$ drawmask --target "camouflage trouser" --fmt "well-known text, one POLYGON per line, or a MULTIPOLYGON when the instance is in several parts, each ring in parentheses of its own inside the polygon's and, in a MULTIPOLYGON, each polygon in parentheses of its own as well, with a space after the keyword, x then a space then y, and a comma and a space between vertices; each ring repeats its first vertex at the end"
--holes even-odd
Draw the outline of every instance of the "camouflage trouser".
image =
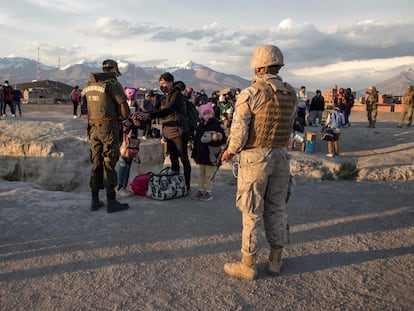
POLYGON ((412 121, 413 111, 413 105, 411 105, 403 104, 403 108, 401 113, 399 122, 399 126, 402 126, 404 121, 406 115, 408 118, 408 125, 411 125, 412 121))
POLYGON ((109 124, 102 126, 92 126, 90 130, 90 144, 92 167, 90 182, 90 187, 93 192, 104 188, 114 189, 117 184, 117 173, 115 169, 115 166, 119 158, 119 133, 120 129, 118 124, 109 124))
POLYGON ((286 246, 289 242, 289 236, 287 218, 285 207, 289 185, 290 177, 290 167, 289 160, 286 148, 279 148, 275 149, 265 148, 256 148, 242 151, 239 158, 238 183, 238 187, 236 199, 236 206, 242 213, 243 230, 242 231, 242 254, 248 255, 252 255, 256 253, 258 248, 258 227, 263 217, 266 238, 270 245, 286 246))
POLYGON ((371 123, 376 121, 377 113, 377 107, 373 107, 371 108, 367 108, 367 117, 370 124, 371 124, 371 123))

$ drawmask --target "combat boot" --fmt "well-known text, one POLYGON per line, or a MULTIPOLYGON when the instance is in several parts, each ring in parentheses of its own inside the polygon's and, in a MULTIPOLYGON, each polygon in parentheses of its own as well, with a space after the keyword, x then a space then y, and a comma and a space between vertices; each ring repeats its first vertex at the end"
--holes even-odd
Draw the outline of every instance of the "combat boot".
POLYGON ((276 245, 272 245, 270 251, 268 268, 269 274, 273 275, 277 275, 280 271, 282 263, 281 259, 283 248, 282 246, 276 245))
POLYGON ((228 275, 232 276, 239 277, 249 280, 255 280, 257 277, 257 272, 256 268, 254 264, 254 256, 252 255, 244 255, 243 254, 241 262, 230 263, 226 263, 224 266, 224 270, 228 275))
POLYGON ((372 126, 370 127, 375 128, 375 125, 376 121, 372 121, 372 126))
POLYGON ((104 206, 104 204, 103 202, 99 200, 99 195, 98 191, 92 191, 92 198, 91 207, 91 211, 96 211, 100 209, 100 208, 104 206))
POLYGON ((126 203, 121 203, 116 200, 115 196, 115 190, 113 189, 108 190, 107 188, 107 202, 108 200, 107 209, 107 213, 112 213, 121 211, 129 209, 129 205, 126 203))

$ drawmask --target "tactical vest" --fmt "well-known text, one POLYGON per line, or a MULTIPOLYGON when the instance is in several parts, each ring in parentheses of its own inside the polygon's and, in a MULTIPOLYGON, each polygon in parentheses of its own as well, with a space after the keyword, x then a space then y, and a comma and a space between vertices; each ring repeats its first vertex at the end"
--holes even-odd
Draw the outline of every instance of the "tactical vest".
POLYGON ((285 88, 274 90, 272 85, 261 81, 255 81, 252 85, 252 87, 261 92, 265 97, 265 101, 262 107, 257 112, 253 112, 253 116, 250 124, 248 140, 245 146, 246 149, 257 147, 262 147, 277 148, 286 147, 293 129, 293 123, 294 117, 297 107, 297 100, 293 88, 284 83, 285 88))
POLYGON ((414 92, 408 92, 403 96, 402 101, 402 103, 405 105, 412 105, 414 104, 413 100, 414 94, 414 92))
POLYGON ((92 124, 108 122, 113 121, 117 121, 120 114, 118 104, 114 103, 111 94, 111 88, 117 81, 113 73, 91 73, 90 76, 91 81, 87 83, 83 91, 84 91, 87 101, 87 105, 90 121, 92 124))
POLYGON ((366 99, 366 102, 367 108, 376 108, 376 107, 378 103, 378 95, 376 94, 369 94, 366 99))

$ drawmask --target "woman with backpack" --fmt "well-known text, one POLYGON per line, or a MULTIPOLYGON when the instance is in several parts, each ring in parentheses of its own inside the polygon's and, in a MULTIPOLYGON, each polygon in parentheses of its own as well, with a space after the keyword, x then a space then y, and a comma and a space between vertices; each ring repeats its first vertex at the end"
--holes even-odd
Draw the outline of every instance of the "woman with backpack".
POLYGON ((328 141, 328 153, 325 155, 328 157, 334 157, 335 155, 339 155, 339 145, 340 129, 344 123, 344 117, 339 106, 335 106, 334 110, 329 114, 327 118, 325 127, 321 130, 321 139, 328 141))

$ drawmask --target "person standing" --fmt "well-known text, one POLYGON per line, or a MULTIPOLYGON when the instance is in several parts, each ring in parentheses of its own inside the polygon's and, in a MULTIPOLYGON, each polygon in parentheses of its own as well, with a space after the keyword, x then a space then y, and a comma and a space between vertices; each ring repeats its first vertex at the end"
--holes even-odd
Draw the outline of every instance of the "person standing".
POLYGON ((73 105, 73 118, 77 118, 77 113, 78 107, 81 97, 81 93, 79 89, 79 86, 75 86, 73 90, 71 92, 71 97, 73 105))
POLYGON ((16 111, 16 107, 17 107, 19 112, 19 116, 22 117, 21 102, 21 98, 23 97, 22 93, 19 89, 17 85, 16 85, 14 90, 13 93, 13 105, 15 113, 16 111))
POLYGON ((107 204, 107 212, 112 213, 128 209, 130 205, 121 203, 116 200, 117 173, 115 167, 120 155, 119 149, 121 132, 121 121, 128 122, 130 112, 122 86, 118 81, 116 77, 121 75, 116 61, 108 59, 103 62, 102 68, 103 73, 90 73, 90 80, 84 88, 84 92, 88 102, 88 133, 90 140, 90 147, 92 164, 92 168, 90 180, 90 185, 92 196, 91 210, 96 211, 103 206, 103 202, 99 201, 99 190, 106 188, 107 204))
POLYGON ((345 123, 344 116, 339 106, 335 106, 334 110, 329 114, 326 123, 325 133, 329 135, 324 135, 323 140, 327 141, 328 152, 325 156, 330 157, 339 156, 339 140, 341 131, 340 129, 345 123))
POLYGON ((313 125, 316 126, 318 122, 320 124, 322 121, 323 112, 325 108, 325 101, 323 96, 322 95, 320 90, 316 90, 316 94, 311 100, 309 118, 309 125, 313 125))
POLYGON ((402 127, 404 122, 405 116, 407 116, 408 120, 407 127, 410 127, 412 122, 413 112, 414 100, 414 96, 413 85, 408 85, 405 93, 402 98, 402 110, 400 116, 398 127, 400 128, 402 127))
POLYGON ((191 174, 191 167, 188 156, 188 151, 187 147, 189 139, 189 125, 184 116, 186 113, 186 108, 184 96, 183 96, 181 87, 174 84, 174 77, 171 73, 167 72, 161 75, 159 79, 160 89, 165 95, 165 99, 161 101, 161 105, 159 111, 145 112, 141 112, 140 117, 144 120, 161 118, 162 128, 162 135, 166 142, 170 158, 172 170, 179 173, 180 170, 179 159, 181 160, 183 166, 185 181, 188 190, 190 190, 191 174))
POLYGON ((3 112, 3 117, 6 117, 6 108, 8 105, 10 109, 12 114, 12 117, 15 117, 15 111, 13 103, 13 93, 14 91, 12 86, 8 84, 10 83, 6 80, 4 85, 3 86, 2 90, 3 92, 3 103, 4 101, 3 109, 2 114, 3 112))
POLYGON ((0 83, 0 120, 2 119, 3 113, 3 104, 4 106, 3 99, 4 97, 2 89, 3 86, 0 83))
POLYGON ((273 45, 262 45, 255 48, 251 60, 251 65, 254 70, 252 85, 241 92, 237 99, 228 145, 222 156, 222 161, 230 161, 235 153, 239 153, 239 165, 237 185, 236 205, 242 214, 242 235, 241 262, 224 264, 224 270, 228 275, 253 280, 257 277, 257 272, 254 262, 254 258, 258 249, 258 227, 260 222, 264 221, 265 234, 270 247, 270 252, 268 269, 270 274, 276 274, 280 272, 282 251, 288 243, 288 225, 285 205, 288 198, 290 179, 290 166, 287 148, 298 106, 298 99, 292 86, 284 82, 278 74, 284 64, 282 53, 279 48, 273 45))
POLYGON ((297 95, 298 101, 297 117, 301 120, 303 126, 306 126, 306 115, 308 100, 306 92, 306 87, 302 85, 297 95))
POLYGON ((215 117, 214 110, 211 104, 208 103, 200 106, 200 118, 201 120, 197 127, 194 140, 194 147, 191 156, 199 166, 199 189, 193 197, 193 199, 203 201, 208 201, 212 200, 213 176, 213 170, 221 155, 221 146, 225 144, 226 140, 226 136, 220 121, 215 117))
POLYGON ((378 93, 375 86, 370 86, 367 91, 367 95, 365 100, 366 104, 366 108, 368 121, 369 123, 368 128, 375 128, 376 119, 377 115, 378 99, 378 93))
POLYGON ((351 111, 354 105, 354 96, 352 93, 352 92, 351 88, 347 88, 345 91, 345 92, 346 108, 344 112, 345 123, 344 127, 348 127, 351 125, 349 121, 350 115, 351 115, 351 111))

